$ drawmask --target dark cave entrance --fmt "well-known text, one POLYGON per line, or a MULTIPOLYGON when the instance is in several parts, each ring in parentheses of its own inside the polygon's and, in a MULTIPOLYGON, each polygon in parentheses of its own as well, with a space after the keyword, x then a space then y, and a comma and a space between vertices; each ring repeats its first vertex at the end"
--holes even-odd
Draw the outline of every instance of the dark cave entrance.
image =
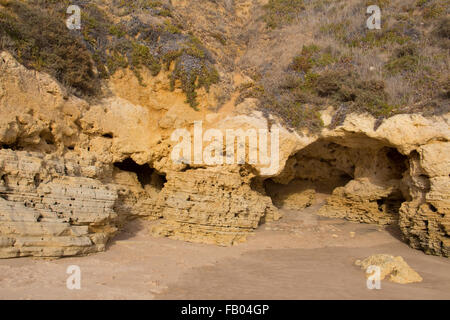
POLYGON ((158 172, 148 164, 138 165, 132 158, 128 158, 120 162, 114 163, 114 167, 118 169, 123 171, 135 173, 139 182, 144 190, 146 186, 150 186, 158 190, 162 190, 164 186, 167 181, 165 175, 158 172))
POLYGON ((366 202, 381 214, 394 215, 398 216, 399 210, 403 202, 409 200, 409 191, 403 180, 405 174, 409 169, 408 157, 402 154, 395 148, 390 147, 375 139, 355 134, 349 137, 329 139, 320 139, 290 157, 287 162, 285 168, 281 174, 263 181, 263 186, 266 194, 271 197, 274 205, 280 209, 301 210, 314 204, 326 204, 328 200, 333 195, 344 189, 344 197, 348 197, 348 204, 353 199, 361 199, 361 207, 366 202), (382 190, 382 196, 377 195, 378 189, 382 190), (356 196, 352 198, 351 192, 356 196))

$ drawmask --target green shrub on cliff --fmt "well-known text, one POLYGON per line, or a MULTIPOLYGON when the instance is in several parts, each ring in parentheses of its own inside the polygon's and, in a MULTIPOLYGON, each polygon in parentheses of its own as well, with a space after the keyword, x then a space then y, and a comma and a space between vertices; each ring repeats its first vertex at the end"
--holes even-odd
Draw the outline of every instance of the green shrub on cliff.
POLYGON ((268 27, 273 29, 281 26, 287 24, 292 23, 305 8, 304 0, 270 0, 264 7, 265 13, 263 19, 266 23, 268 27))
POLYGON ((73 3, 66 1, 42 0, 19 1, 15 0, 0 0, 0 49, 9 51, 26 67, 47 72, 80 95, 94 96, 100 94, 100 80, 107 78, 121 68, 131 68, 141 85, 145 86, 141 72, 144 67, 154 76, 158 75, 163 65, 170 66, 174 61, 175 67, 170 76, 172 86, 178 80, 187 97, 187 101, 194 109, 198 105, 196 98, 196 90, 201 87, 209 90, 210 85, 219 81, 217 71, 214 66, 214 61, 199 40, 190 35, 183 34, 181 28, 171 22, 171 12, 168 6, 159 1, 112 1, 116 6, 127 14, 141 10, 164 17, 164 24, 145 24, 134 15, 120 23, 114 23, 112 17, 94 2, 85 4, 80 1, 82 25, 81 30, 69 30, 65 24, 67 6, 73 3))
POLYGON ((93 70, 93 65, 91 61, 91 54, 81 39, 67 30, 66 26, 62 20, 56 19, 43 10, 25 4, 19 1, 1 1, 0 3, 3 7, 0 12, 0 49, 9 51, 22 63, 27 67, 47 72, 64 84, 81 93, 92 95, 97 94, 99 87, 99 82, 93 70))

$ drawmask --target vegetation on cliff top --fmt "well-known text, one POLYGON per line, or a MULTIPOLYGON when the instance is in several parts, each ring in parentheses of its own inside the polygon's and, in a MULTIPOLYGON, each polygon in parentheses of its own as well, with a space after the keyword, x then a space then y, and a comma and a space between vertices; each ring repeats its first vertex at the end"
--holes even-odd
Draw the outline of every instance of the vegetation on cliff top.
POLYGON ((99 82, 93 70, 93 65, 91 61, 91 54, 81 39, 68 31, 63 21, 56 19, 44 11, 19 1, 8 1, 2 0, 0 10, 0 49, 5 49, 12 53, 17 59, 27 67, 48 72, 64 84, 80 92, 93 95, 99 88, 99 82))
POLYGON ((319 112, 330 105, 339 111, 332 124, 339 124, 349 112, 367 112, 381 120, 396 114, 420 112, 426 115, 438 114, 450 111, 449 99, 450 35, 450 2, 446 0, 422 0, 334 1, 324 0, 312 1, 270 0, 265 7, 264 21, 269 29, 283 29, 285 25, 302 26, 302 33, 311 34, 311 38, 293 58, 291 63, 275 81, 264 71, 258 72, 254 83, 241 88, 241 96, 238 102, 247 97, 259 98, 261 111, 277 114, 294 128, 307 127, 318 131, 322 126, 319 112), (382 25, 380 30, 369 30, 366 26, 366 6, 377 4, 382 10, 382 25))
POLYGON ((293 22, 298 18, 300 12, 304 10, 305 6, 304 0, 270 0, 264 7, 265 13, 263 19, 267 24, 268 27, 273 29, 293 22))
POLYGON ((214 66, 214 60, 200 41, 191 35, 182 33, 182 28, 173 22, 170 6, 159 1, 141 0, 131 1, 113 0, 114 10, 117 16, 109 14, 97 2, 40 0, 21 1, 17 0, 0 0, 0 50, 8 50, 22 63, 29 68, 47 72, 79 95, 94 96, 100 94, 100 81, 111 76, 120 68, 130 68, 143 86, 145 86, 141 72, 144 67, 154 76, 158 75, 164 63, 169 71, 172 62, 174 67, 170 74, 172 90, 178 80, 190 106, 196 109, 198 104, 196 100, 196 90, 202 87, 208 90, 211 85, 219 81, 218 73, 214 66), (70 30, 65 26, 66 10, 71 3, 81 6, 82 30, 70 30), (163 23, 143 23, 139 17, 139 13, 144 13, 148 16, 157 16, 163 23), (128 18, 117 22, 117 17, 124 17, 128 18))
MULTIPOLYGON (((337 124, 350 112, 368 112, 381 120, 396 114, 418 112, 428 115, 449 111, 450 81, 449 75, 450 57, 450 2, 446 0, 315 0, 270 0, 262 8, 261 20, 263 27, 256 33, 244 30, 233 38, 231 29, 226 32, 219 27, 202 30, 202 22, 196 31, 197 35, 209 34, 222 46, 214 51, 217 57, 223 58, 226 53, 235 52, 228 61, 234 61, 247 45, 271 33, 270 39, 278 37, 277 52, 291 52, 294 45, 298 48, 295 54, 289 53, 290 64, 286 61, 274 72, 271 66, 278 66, 279 55, 275 57, 276 50, 261 45, 260 50, 267 54, 262 64, 250 60, 247 73, 255 82, 241 86, 238 102, 248 97, 258 98, 262 111, 278 115, 294 128, 308 127, 318 131, 322 126, 319 112, 331 105, 340 112, 332 123, 337 124), (382 26, 380 30, 370 30, 366 27, 367 5, 378 4, 382 11, 382 26), (293 43, 292 33, 302 40, 298 43, 293 43), (284 36, 290 34, 291 41, 283 44, 284 36), (243 43, 243 47, 236 49, 236 43, 243 43)), ((96 96, 100 93, 101 82, 122 68, 131 69, 141 84, 145 86, 142 70, 147 69, 154 77, 164 70, 168 71, 171 89, 181 88, 186 96, 186 100, 193 108, 197 108, 197 93, 199 88, 209 89, 211 85, 220 82, 212 54, 202 44, 208 37, 200 39, 186 31, 194 28, 165 0, 96 0, 92 1, 72 0, 0 0, 0 50, 8 50, 26 67, 47 72, 80 95, 96 96), (82 29, 69 31, 65 26, 66 10, 71 3, 82 7, 82 29)), ((237 71, 233 62, 223 68, 231 72, 237 71)), ((203 2, 196 7, 203 8, 203 2)))

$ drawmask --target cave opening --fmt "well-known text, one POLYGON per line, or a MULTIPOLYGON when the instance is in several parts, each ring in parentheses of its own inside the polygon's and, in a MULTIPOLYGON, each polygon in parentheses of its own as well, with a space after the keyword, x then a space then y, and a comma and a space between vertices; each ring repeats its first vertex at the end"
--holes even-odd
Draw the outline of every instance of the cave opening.
POLYGON ((329 205, 329 210, 339 212, 336 216, 344 217, 350 220, 365 221, 379 220, 391 222, 398 220, 398 216, 401 204, 409 199, 409 191, 403 179, 405 174, 409 169, 408 157, 402 154, 395 148, 386 145, 375 139, 356 135, 346 138, 320 139, 294 154, 287 161, 284 170, 277 176, 264 180, 263 185, 265 193, 271 198, 274 205, 279 209, 300 210, 315 204, 319 204, 318 209, 329 205), (365 215, 371 216, 366 219, 360 217, 365 215), (384 215, 390 218, 379 218, 384 215))
POLYGON ((135 173, 140 184, 144 190, 146 186, 150 186, 158 190, 162 190, 164 186, 167 181, 165 175, 158 172, 147 163, 142 165, 137 164, 132 158, 127 158, 121 162, 114 163, 114 167, 118 169, 123 171, 135 173))
POLYGON ((7 200, 7 199, 6 195, 2 194, 8 187, 6 174, 4 175, 0 175, 0 198, 7 200))
POLYGON ((19 146, 17 142, 13 142, 15 143, 7 144, 0 144, 0 150, 3 149, 11 150, 15 151, 19 151, 23 150, 23 148, 19 146))
POLYGON ((55 145, 55 138, 53 134, 50 130, 47 129, 40 132, 39 136, 47 145, 51 146, 55 145))

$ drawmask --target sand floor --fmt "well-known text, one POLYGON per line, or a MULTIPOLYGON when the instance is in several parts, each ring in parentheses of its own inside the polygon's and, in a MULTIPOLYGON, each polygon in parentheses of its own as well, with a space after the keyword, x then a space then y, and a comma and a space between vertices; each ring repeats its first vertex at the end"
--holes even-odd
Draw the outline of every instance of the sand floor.
POLYGON ((48 260, 28 258, 0 260, 0 299, 450 299, 450 259, 426 255, 422 252, 410 248, 400 240, 399 231, 394 228, 352 223, 344 220, 319 217, 315 215, 316 205, 301 212, 284 211, 285 216, 282 220, 264 225, 252 235, 246 243, 231 247, 220 247, 151 237, 147 231, 151 222, 139 221, 131 222, 124 231, 111 242, 106 252, 83 257, 48 260), (402 256, 425 280, 420 283, 404 285, 383 281, 381 290, 367 290, 364 272, 354 265, 354 261, 377 253, 384 253, 402 256), (81 290, 70 290, 66 288, 67 268, 72 264, 81 268, 81 290))

